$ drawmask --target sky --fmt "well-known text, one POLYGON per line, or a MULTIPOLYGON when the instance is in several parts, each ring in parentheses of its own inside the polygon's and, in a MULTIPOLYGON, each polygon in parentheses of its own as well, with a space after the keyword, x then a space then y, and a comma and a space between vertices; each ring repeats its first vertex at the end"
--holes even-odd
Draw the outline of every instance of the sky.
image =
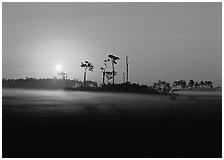
MULTIPOLYGON (((57 76, 56 66, 61 63, 63 72, 67 73, 69 79, 76 79, 83 80, 84 69, 80 67, 81 62, 87 60, 93 63, 95 68, 93 72, 87 72, 87 80, 102 82, 102 74, 100 68, 103 64, 103 60, 110 54, 120 57, 114 69, 118 72, 114 82, 119 83, 123 82, 123 74, 126 70, 125 65, 125 58, 128 54, 129 60, 129 80, 132 82, 150 85, 159 80, 164 80, 171 83, 176 80, 184 79, 188 82, 191 79, 198 81, 210 80, 216 85, 221 85, 222 81, 222 11, 221 2, 205 3, 173 3, 154 3, 150 2, 140 3, 126 3, 128 2, 106 3, 95 2, 81 3, 76 2, 70 3, 11 3, 3 2, 2 9, 2 78, 21 78, 25 77, 44 78, 52 78, 57 76)), ((111 64, 109 64, 108 70, 111 70, 111 64)))

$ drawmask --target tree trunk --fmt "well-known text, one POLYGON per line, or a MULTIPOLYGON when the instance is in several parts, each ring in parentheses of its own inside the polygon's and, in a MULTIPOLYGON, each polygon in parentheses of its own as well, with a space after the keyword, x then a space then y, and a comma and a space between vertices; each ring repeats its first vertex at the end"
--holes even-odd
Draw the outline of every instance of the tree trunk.
POLYGON ((113 74, 112 73, 113 79, 113 85, 114 83, 114 63, 112 62, 113 74))
POLYGON ((107 79, 107 84, 109 84, 109 79, 107 79))
POLYGON ((126 77, 126 81, 128 84, 128 55, 126 58, 126 71, 127 69, 126 77))
POLYGON ((105 71, 103 71, 103 84, 105 84, 105 71))
POLYGON ((85 68, 84 75, 84 86, 86 86, 86 70, 85 68))

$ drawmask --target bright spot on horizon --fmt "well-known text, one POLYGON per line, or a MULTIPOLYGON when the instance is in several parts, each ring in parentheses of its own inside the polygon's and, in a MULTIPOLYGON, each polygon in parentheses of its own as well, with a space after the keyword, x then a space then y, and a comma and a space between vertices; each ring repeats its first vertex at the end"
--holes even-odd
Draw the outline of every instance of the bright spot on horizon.
POLYGON ((58 64, 57 66, 56 64, 56 71, 58 72, 62 71, 62 65, 58 64))

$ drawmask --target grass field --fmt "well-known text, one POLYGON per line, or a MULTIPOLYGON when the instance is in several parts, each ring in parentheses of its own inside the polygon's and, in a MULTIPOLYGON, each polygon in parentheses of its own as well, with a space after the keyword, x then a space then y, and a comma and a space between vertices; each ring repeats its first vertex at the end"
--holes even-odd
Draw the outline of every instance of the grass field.
POLYGON ((181 94, 178 96, 166 96, 137 94, 86 92, 77 92, 33 90, 9 89, 3 89, 2 130, 2 141, 3 157, 103 157, 107 158, 112 157, 180 157, 222 157, 222 103, 221 92, 217 94, 181 94))

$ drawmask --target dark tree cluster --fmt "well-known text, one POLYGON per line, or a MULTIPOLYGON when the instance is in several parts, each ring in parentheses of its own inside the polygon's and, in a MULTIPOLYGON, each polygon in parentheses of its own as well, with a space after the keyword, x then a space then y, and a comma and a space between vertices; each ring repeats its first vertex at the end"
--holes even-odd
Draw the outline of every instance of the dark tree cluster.
POLYGON ((176 89, 185 89, 187 86, 187 84, 185 80, 180 80, 178 81, 174 81, 173 83, 173 87, 176 89))
MULTIPOLYGON (((66 79, 59 79, 55 78, 51 79, 52 78, 43 79, 39 79, 26 77, 25 79, 3 79, 2 84, 3 88, 16 88, 33 89, 62 89, 66 86, 74 87, 78 87, 83 86, 83 82, 75 79, 74 80, 66 79)), ((94 87, 98 87, 97 82, 90 81, 86 81, 86 86, 94 87)))
POLYGON ((187 84, 185 80, 178 80, 180 81, 175 81, 173 84, 173 88, 178 90, 185 89, 201 88, 213 88, 213 83, 210 81, 203 81, 197 82, 197 81, 195 82, 194 80, 190 80, 187 84))
POLYGON ((159 93, 163 94, 167 94, 171 91, 172 87, 171 88, 170 83, 167 83, 169 82, 159 80, 158 82, 153 84, 153 89, 157 90, 159 93))
POLYGON ((153 88, 146 85, 142 85, 134 83, 133 84, 129 83, 121 83, 119 84, 113 84, 103 85, 102 84, 101 89, 105 91, 124 92, 142 93, 155 94, 159 94, 159 92, 153 88))
POLYGON ((198 89, 205 90, 205 89, 209 90, 209 88, 213 88, 213 83, 210 81, 206 81, 196 82, 193 80, 189 80, 188 84, 185 80, 182 80, 174 81, 172 87, 169 82, 159 80, 156 84, 155 82, 152 87, 160 93, 165 94, 167 94, 174 91, 181 90, 187 90, 198 89))
POLYGON ((71 87, 65 88, 65 90, 66 90, 89 91, 106 92, 114 92, 131 93, 135 93, 152 94, 163 94, 165 93, 161 93, 157 90, 152 87, 146 85, 142 85, 134 83, 133 84, 129 83, 121 83, 119 84, 106 84, 102 85, 99 87, 88 87, 82 86, 73 88, 71 87))

